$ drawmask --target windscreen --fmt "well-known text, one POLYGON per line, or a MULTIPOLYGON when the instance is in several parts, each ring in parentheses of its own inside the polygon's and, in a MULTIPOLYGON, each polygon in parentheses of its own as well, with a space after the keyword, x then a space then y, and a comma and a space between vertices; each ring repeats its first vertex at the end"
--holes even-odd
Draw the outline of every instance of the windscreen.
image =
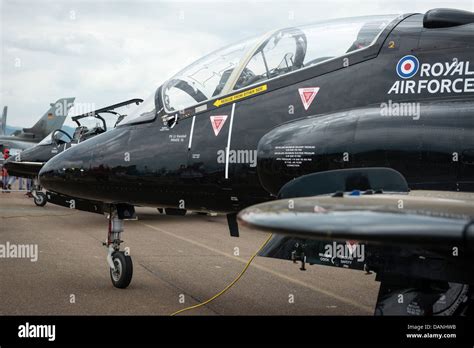
POLYGON ((163 100, 165 108, 168 112, 177 111, 215 97, 221 94, 225 85, 236 67, 238 67, 240 61, 245 54, 250 48, 254 47, 258 38, 253 38, 236 44, 225 47, 208 55, 189 66, 177 74, 163 85, 163 100))
POLYGON ((54 132, 54 131, 50 133, 37 144, 41 146, 49 145, 53 143, 52 136, 52 135, 54 132))
POLYGON ((128 115, 125 122, 120 123, 119 126, 127 124, 146 122, 153 121, 156 115, 155 106, 155 92, 147 98, 128 115))

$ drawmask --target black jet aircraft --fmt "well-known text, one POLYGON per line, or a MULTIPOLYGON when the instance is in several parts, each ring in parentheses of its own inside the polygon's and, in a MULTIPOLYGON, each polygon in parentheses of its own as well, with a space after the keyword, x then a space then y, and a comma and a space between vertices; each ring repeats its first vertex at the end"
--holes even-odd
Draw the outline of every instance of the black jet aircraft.
MULTIPOLYGON (((111 131, 84 142, 50 160, 40 171, 40 182, 57 198, 81 201, 81 209, 109 214, 110 222, 106 245, 109 251, 107 258, 113 285, 122 289, 130 284, 133 269, 131 258, 120 249, 123 220, 135 217, 133 205, 221 212, 227 214, 231 236, 238 236, 237 212, 252 205, 280 198, 335 194, 344 197, 350 192, 407 194, 409 190, 417 191, 429 203, 429 192, 423 190, 471 193, 474 189, 474 13, 458 10, 436 9, 423 14, 364 17, 328 21, 306 26, 286 28, 218 50, 186 68, 159 87, 153 97, 143 103, 135 118, 111 131)), ((440 312, 419 310, 413 303, 439 298, 456 313, 462 301, 471 297, 472 273, 461 267, 462 276, 446 279, 456 267, 447 267, 453 259, 435 252, 415 248, 410 251, 391 244, 392 234, 381 228, 376 237, 392 251, 376 253, 386 266, 377 270, 381 286, 379 299, 396 296, 396 289, 416 288, 414 300, 406 301, 407 314, 427 314, 440 312), (419 258, 425 260, 418 272, 412 272, 410 261, 419 258), (441 277, 440 267, 446 270, 441 277)), ((287 235, 293 230, 287 227, 275 236, 266 255, 316 263, 320 249, 311 247, 323 233, 287 235)), ((252 226, 263 228, 243 215, 241 220, 252 226)), ((463 244, 458 247, 464 260, 469 254, 463 244)), ((399 313, 387 307, 378 314, 399 313)), ((464 211, 458 227, 471 215, 464 211)), ((349 238, 349 234, 340 234, 334 239, 349 238)), ((334 206, 320 209, 339 211, 334 206)), ((451 232, 448 227, 439 234, 451 232)))
POLYGON ((40 170, 46 162, 56 155, 75 145, 92 137, 107 131, 107 124, 104 118, 106 114, 114 115, 117 119, 114 125, 115 128, 127 115, 113 110, 132 104, 138 105, 144 100, 135 98, 72 117, 77 126, 72 137, 67 133, 61 129, 57 129, 52 132, 36 145, 21 152, 5 161, 4 166, 10 175, 20 177, 33 179, 32 193, 36 206, 44 206, 47 202, 46 195, 41 191, 42 189, 38 182, 37 178, 40 170), (81 125, 81 119, 92 117, 99 119, 101 123, 90 129, 88 127, 81 125))
POLYGON ((73 107, 75 98, 62 98, 53 103, 51 103, 49 108, 41 118, 30 128, 25 128, 16 131, 11 135, 9 136, 5 134, 7 109, 5 106, 2 117, 2 134, 0 134, 0 150, 9 149, 11 156, 33 146, 38 143, 54 130, 62 127, 65 120, 70 109, 73 107))

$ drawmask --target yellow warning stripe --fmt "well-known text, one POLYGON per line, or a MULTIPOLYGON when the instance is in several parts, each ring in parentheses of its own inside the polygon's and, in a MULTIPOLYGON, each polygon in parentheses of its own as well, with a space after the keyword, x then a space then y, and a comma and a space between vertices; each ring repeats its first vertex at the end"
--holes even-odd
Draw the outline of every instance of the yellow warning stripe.
POLYGON ((213 104, 214 106, 218 107, 222 105, 237 101, 238 100, 257 94, 263 92, 267 90, 267 84, 265 84, 242 92, 240 92, 235 94, 221 99, 217 99, 213 104))

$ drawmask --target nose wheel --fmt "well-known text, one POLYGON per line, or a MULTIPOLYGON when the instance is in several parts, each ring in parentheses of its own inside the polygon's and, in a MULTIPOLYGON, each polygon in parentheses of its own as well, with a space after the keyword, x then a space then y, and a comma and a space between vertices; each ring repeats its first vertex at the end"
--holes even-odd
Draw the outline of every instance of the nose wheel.
POLYGON ((47 201, 47 199, 45 193, 41 192, 34 192, 33 195, 34 202, 36 206, 42 207, 46 205, 47 201))
POLYGON ((131 257, 127 255, 123 251, 119 251, 112 254, 112 261, 114 265, 114 269, 110 268, 110 274, 112 282, 114 287, 123 289, 127 287, 130 283, 132 279, 133 273, 133 265, 131 257))
POLYGON ((35 205, 42 207, 46 205, 47 203, 47 199, 46 194, 41 191, 42 189, 38 182, 38 179, 34 179, 33 182, 32 191, 31 189, 31 194, 33 197, 35 205))
MULTIPOLYGON (((109 228, 106 242, 102 244, 108 248, 107 261, 109 268, 111 281, 114 287, 122 289, 127 288, 131 282, 133 274, 133 263, 128 251, 121 251, 120 246, 123 241, 121 239, 121 235, 124 230, 124 219, 136 219, 136 218, 133 206, 118 205, 111 207, 109 218, 109 228)), ((127 247, 126 250, 130 250, 127 247)))

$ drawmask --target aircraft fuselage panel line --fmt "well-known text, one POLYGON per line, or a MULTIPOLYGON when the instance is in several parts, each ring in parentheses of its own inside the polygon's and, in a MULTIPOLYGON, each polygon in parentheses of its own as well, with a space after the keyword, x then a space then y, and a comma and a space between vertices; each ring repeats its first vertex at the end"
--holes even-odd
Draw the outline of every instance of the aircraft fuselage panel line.
POLYGON ((188 150, 191 150, 192 145, 192 141, 194 130, 195 120, 196 116, 193 116, 192 121, 190 133, 188 146, 188 150))
POLYGON ((233 122, 235 111, 235 103, 233 103, 232 106, 230 120, 228 136, 226 150, 226 154, 225 173, 225 179, 228 179, 229 177, 228 172, 229 174, 228 168, 229 170, 229 156, 230 150, 231 138, 233 127, 233 122))

